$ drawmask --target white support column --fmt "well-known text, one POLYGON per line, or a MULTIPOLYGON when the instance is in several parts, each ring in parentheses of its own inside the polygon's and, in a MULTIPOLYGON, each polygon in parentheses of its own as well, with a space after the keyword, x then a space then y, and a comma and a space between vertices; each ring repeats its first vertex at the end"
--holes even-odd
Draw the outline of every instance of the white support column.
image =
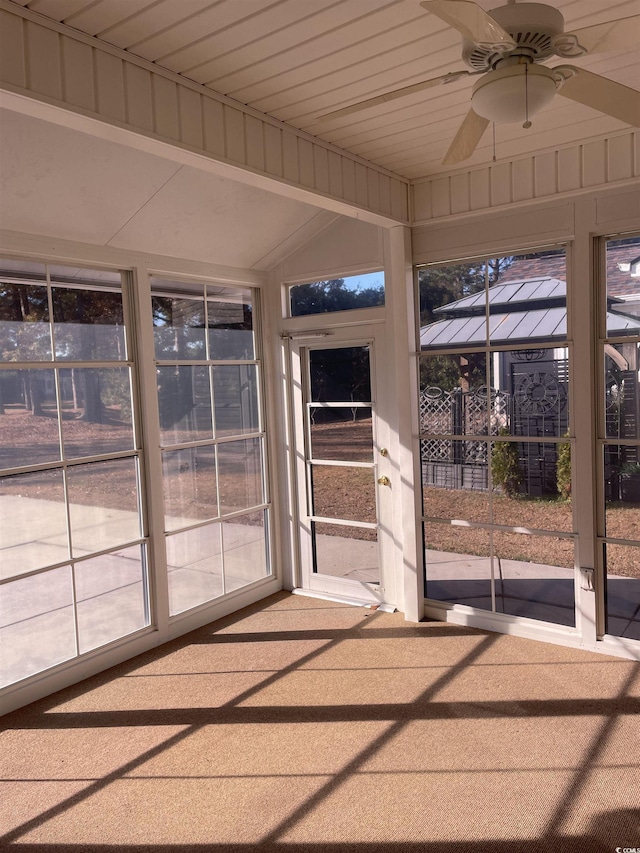
POLYGON ((411 234, 409 228, 395 227, 385 232, 384 246, 385 258, 386 301, 390 344, 388 351, 393 360, 390 373, 394 380, 392 410, 396 411, 396 421, 391 426, 395 436, 391 449, 392 481, 394 488, 394 526, 397 544, 396 554, 397 600, 408 621, 420 621, 424 614, 424 590, 421 528, 417 393, 417 365, 413 354, 415 350, 415 302, 412 267, 411 234))
POLYGON ((592 235, 595 216, 595 205, 592 197, 582 196, 575 201, 575 237, 570 256, 569 279, 569 311, 572 319, 570 333, 573 340, 573 355, 570 405, 573 416, 572 501, 576 528, 580 533, 576 546, 576 609, 577 628, 582 633, 582 644, 593 647, 596 642, 596 593, 588 588, 589 576, 596 567, 595 539, 597 506, 596 495, 597 469, 595 447, 597 400, 598 388, 593 341, 597 339, 596 330, 597 324, 592 235))
POLYGON ((142 434, 144 438, 145 451, 143 457, 145 467, 143 472, 146 503, 149 543, 149 564, 152 622, 160 633, 160 642, 168 637, 169 609, 166 550, 164 536, 164 515, 162 469, 162 460, 160 448, 160 423, 158 405, 152 306, 148 271, 144 265, 138 264, 133 271, 133 304, 136 321, 136 359, 138 375, 142 434))

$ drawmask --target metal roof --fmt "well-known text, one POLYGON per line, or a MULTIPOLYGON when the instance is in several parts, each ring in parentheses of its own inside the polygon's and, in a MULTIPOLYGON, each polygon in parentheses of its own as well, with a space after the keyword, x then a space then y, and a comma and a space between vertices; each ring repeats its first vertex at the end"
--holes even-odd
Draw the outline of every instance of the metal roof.
MULTIPOLYGON (((540 342, 567 339, 566 282, 553 278, 541 277, 533 279, 506 282, 494 285, 487 290, 489 306, 488 327, 489 342, 495 344, 533 340, 540 342), (546 303, 533 308, 525 307, 532 303, 546 303), (507 310, 495 310, 502 307, 507 310)), ((434 347, 451 347, 476 344, 484 346, 487 336, 487 324, 485 292, 481 291, 438 308, 433 312, 452 314, 450 318, 437 321, 420 329, 420 344, 422 349, 434 347)), ((613 311, 607 311, 607 334, 614 335, 640 330, 640 319, 613 311)), ((616 303, 621 300, 611 299, 616 303)))

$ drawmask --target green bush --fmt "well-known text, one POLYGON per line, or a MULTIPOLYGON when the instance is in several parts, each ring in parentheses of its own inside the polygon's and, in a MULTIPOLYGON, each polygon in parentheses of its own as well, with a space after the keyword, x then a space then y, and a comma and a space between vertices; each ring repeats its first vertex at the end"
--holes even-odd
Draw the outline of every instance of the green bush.
MULTIPOLYGON (((492 457, 492 478, 494 486, 498 486, 508 497, 516 495, 523 480, 523 474, 519 464, 517 446, 515 442, 504 442, 496 441, 493 446, 492 457)), ((508 429, 502 428, 498 434, 504 436, 509 435, 508 429)))
MULTIPOLYGON (((556 468, 557 489, 560 495, 566 500, 571 500, 571 446, 570 442, 564 442, 558 445, 556 468)), ((564 437, 569 437, 567 433, 564 437)))

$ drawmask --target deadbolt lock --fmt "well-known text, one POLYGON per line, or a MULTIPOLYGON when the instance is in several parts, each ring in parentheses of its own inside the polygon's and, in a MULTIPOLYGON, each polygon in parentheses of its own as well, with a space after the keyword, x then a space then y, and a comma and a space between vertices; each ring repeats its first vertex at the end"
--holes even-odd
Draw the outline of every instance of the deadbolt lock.
POLYGON ((378 478, 378 483, 381 485, 385 486, 389 486, 392 484, 391 483, 390 479, 386 476, 382 476, 378 478))
POLYGON ((380 449, 380 455, 384 457, 388 457, 389 454, 388 449, 383 447, 383 448, 380 449))

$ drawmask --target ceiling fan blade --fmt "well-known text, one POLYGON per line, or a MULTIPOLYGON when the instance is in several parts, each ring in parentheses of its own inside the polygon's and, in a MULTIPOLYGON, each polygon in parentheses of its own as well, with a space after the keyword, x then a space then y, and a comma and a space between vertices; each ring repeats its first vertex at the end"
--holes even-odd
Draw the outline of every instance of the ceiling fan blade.
POLYGON ((640 14, 621 19, 595 25, 570 32, 560 34, 552 39, 552 45, 555 53, 559 56, 570 57, 593 53, 636 48, 640 40, 640 14))
POLYGON ((564 78, 564 82, 558 89, 558 94, 618 119, 634 127, 640 127, 640 92, 596 74, 574 66, 558 66, 552 69, 564 78))
POLYGON ((463 70, 455 72, 451 72, 444 75, 394 90, 356 103, 334 111, 317 116, 314 121, 319 122, 342 117, 425 90, 439 85, 453 82, 465 76, 471 76, 472 72, 463 70))
POLYGON ((454 165, 467 159, 472 155, 480 141, 486 129, 489 124, 489 120, 478 115, 471 109, 467 114, 444 158, 441 164, 447 166, 454 165))
POLYGON ((515 42, 507 32, 486 12, 472 0, 424 0, 420 5, 432 14, 436 15, 461 33, 465 39, 480 46, 497 49, 511 48, 515 47, 515 42))

